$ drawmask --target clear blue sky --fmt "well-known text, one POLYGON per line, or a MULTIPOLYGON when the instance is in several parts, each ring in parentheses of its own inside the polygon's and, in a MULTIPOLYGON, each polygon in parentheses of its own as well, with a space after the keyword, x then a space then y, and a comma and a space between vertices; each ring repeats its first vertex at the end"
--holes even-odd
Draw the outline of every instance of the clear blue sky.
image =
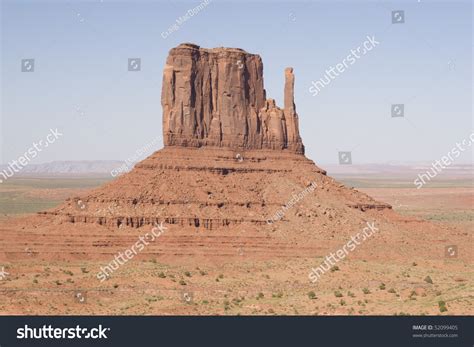
MULTIPOLYGON (((402 1, 288 2, 214 1, 165 39, 161 35, 186 11, 198 5, 201 1, 24 1, 2 1, 1 28, 2 105, 1 130, 1 164, 16 159, 36 141, 45 137, 51 128, 58 128, 64 135, 53 145, 39 154, 33 162, 38 163, 60 160, 76 160, 125 159, 161 134, 161 106, 160 102, 162 71, 168 51, 181 42, 192 42, 204 47, 237 47, 262 55, 267 96, 275 99, 282 106, 285 67, 293 66, 296 77, 296 103, 302 136, 309 157, 318 163, 337 163, 339 151, 352 150, 353 163, 381 163, 391 161, 425 161, 438 159, 472 132, 472 1, 402 1), (310 94, 311 82, 323 77, 326 69, 339 63, 365 40, 368 34, 381 43, 337 77, 316 96, 310 94), (142 61, 141 72, 127 72, 127 58, 138 58, 142 61), (405 10, 405 24, 391 24, 391 10, 405 10), (405 104, 405 118, 391 118, 391 104, 405 104), (35 72, 21 72, 21 59, 35 58, 35 72)), ((456 162, 472 162, 472 152, 466 151, 456 162)))

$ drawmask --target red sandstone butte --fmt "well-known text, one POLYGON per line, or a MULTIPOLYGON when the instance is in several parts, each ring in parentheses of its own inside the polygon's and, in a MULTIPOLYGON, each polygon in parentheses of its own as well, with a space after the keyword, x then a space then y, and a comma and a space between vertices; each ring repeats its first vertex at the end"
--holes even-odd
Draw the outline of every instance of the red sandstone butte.
POLYGON ((54 210, 44 213, 71 223, 92 223, 114 227, 140 227, 162 222, 187 227, 217 230, 243 224, 255 227, 268 226, 275 213, 301 192, 311 186, 317 187, 308 194, 279 221, 280 225, 294 226, 303 222, 308 230, 344 220, 359 223, 366 219, 363 211, 391 209, 389 205, 377 202, 365 194, 345 187, 331 178, 304 155, 304 147, 299 133, 298 118, 294 101, 294 88, 295 78, 292 67, 285 70, 284 107, 280 109, 273 99, 267 99, 263 81, 263 66, 261 57, 235 48, 204 49, 192 44, 182 44, 170 51, 164 68, 162 92, 164 147, 136 165, 132 171, 91 192, 86 196, 71 199, 54 210), (299 210, 310 206, 305 218, 299 210))
POLYGON ((263 78, 263 64, 260 56, 248 53, 240 49, 223 48, 205 49, 193 44, 182 44, 170 51, 164 70, 162 96, 164 145, 169 146, 199 147, 206 146, 252 149, 288 149, 297 153, 304 153, 304 149, 298 129, 298 118, 294 103, 294 77, 292 68, 285 69, 285 104, 283 109, 277 107, 273 99, 266 99, 263 78))

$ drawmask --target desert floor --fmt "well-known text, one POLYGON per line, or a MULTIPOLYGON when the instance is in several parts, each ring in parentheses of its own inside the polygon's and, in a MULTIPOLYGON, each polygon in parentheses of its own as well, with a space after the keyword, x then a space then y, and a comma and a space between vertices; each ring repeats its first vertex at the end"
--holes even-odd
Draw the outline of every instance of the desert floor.
POLYGON ((304 248, 304 240, 289 239, 277 232, 273 235, 243 230, 223 233, 218 231, 203 233, 199 242, 185 247, 187 234, 169 228, 165 235, 169 246, 176 242, 176 248, 165 251, 159 247, 160 239, 115 271, 108 280, 101 282, 95 277, 101 267, 111 261, 118 250, 124 250, 136 241, 140 233, 133 229, 109 230, 83 225, 51 225, 48 230, 35 231, 41 220, 34 213, 57 205, 67 197, 77 195, 104 182, 103 178, 14 178, 0 186, 0 268, 5 271, 0 279, 0 314, 16 314, 39 315, 75 314, 150 315, 433 315, 474 314, 473 265, 473 205, 474 189, 471 182, 452 179, 418 190, 402 179, 377 180, 369 177, 335 177, 349 186, 353 186, 377 199, 391 204, 402 220, 412 227, 413 233, 398 238, 395 231, 375 236, 356 249, 313 284, 307 279, 310 269, 320 264, 329 251, 335 251, 348 240, 336 235, 321 243, 320 247, 304 248), (418 220, 426 220, 442 228, 443 233, 436 235, 416 226, 418 220), (205 251, 207 245, 218 243, 219 252, 210 257, 205 251), (302 247, 298 256, 290 256, 284 251, 289 247, 302 247), (267 246, 280 253, 278 257, 264 256, 267 246), (88 252, 94 250, 94 260, 88 260, 88 252), (25 228, 25 217, 30 224, 25 228))

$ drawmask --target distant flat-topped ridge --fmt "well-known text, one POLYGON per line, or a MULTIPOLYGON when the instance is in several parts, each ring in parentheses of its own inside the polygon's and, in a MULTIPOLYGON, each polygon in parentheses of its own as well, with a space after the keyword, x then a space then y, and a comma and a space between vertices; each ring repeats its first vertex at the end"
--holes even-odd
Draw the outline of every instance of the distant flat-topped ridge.
POLYGON ((279 108, 273 99, 267 99, 263 81, 263 65, 261 57, 238 48, 219 48, 205 49, 190 43, 184 43, 170 50, 163 73, 162 99, 163 115, 163 134, 165 146, 200 147, 204 146, 251 149, 289 150, 303 155, 304 149, 298 127, 298 118, 294 102, 294 76, 292 67, 285 70, 284 107, 279 108))

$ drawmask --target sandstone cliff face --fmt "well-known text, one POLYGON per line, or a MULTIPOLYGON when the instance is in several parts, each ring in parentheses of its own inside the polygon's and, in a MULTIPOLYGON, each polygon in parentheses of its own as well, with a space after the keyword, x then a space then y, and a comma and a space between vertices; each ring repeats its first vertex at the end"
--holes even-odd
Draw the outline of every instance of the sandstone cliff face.
POLYGON ((263 81, 263 65, 260 56, 248 53, 240 49, 224 48, 204 49, 192 44, 182 44, 170 51, 164 70, 162 96, 163 118, 163 136, 165 146, 199 147, 204 146, 251 149, 287 149, 300 154, 305 153, 298 129, 298 119, 294 103, 294 77, 292 68, 285 69, 285 102, 284 109, 277 108, 273 99, 267 99, 263 81))

